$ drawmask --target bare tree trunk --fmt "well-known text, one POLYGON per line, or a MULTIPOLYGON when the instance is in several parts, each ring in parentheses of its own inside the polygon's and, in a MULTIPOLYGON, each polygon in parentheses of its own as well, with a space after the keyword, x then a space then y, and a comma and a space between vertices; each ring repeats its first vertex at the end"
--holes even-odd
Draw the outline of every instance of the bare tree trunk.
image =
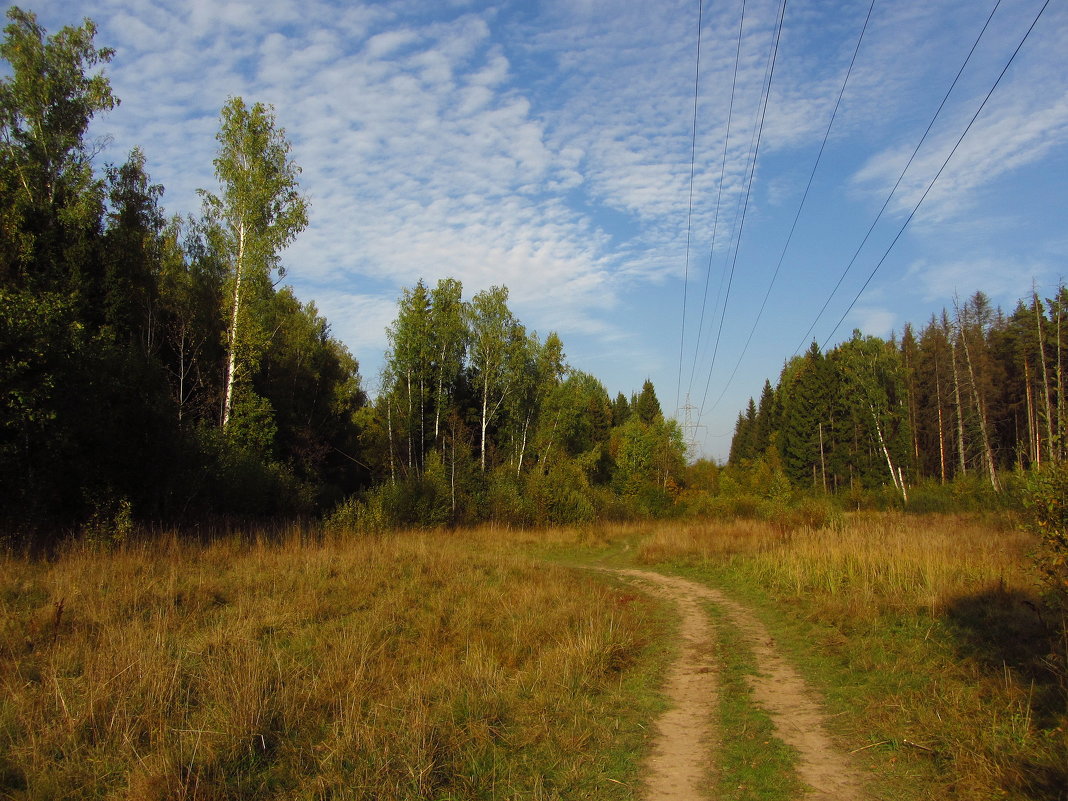
POLYGON ((412 399, 411 378, 410 369, 406 371, 406 386, 408 413, 406 423, 407 459, 408 475, 411 475, 412 465, 412 455, 413 451, 412 438, 412 399))
POLYGON ((1041 466, 1041 451, 1039 439, 1039 432, 1035 415, 1029 367, 1029 364, 1025 356, 1024 360, 1025 374, 1025 391, 1028 438, 1028 450, 1029 462, 1037 466, 1041 466))
POLYGON ((919 438, 917 421, 916 396, 913 366, 908 361, 906 348, 901 348, 905 355, 907 403, 908 415, 914 454, 914 463, 918 469, 921 464, 919 438))
POLYGON ((962 343, 964 347, 973 397, 976 408, 979 424, 983 450, 984 460, 988 471, 990 483, 995 491, 1000 491, 1001 487, 996 472, 988 431, 986 410, 981 398, 976 380, 974 367, 966 335, 962 327, 960 333, 962 343))
POLYGON ((452 456, 450 470, 451 515, 454 522, 456 518, 456 433, 454 427, 452 431, 451 440, 452 456))
POLYGON ((425 456, 426 452, 425 437, 425 380, 424 371, 421 366, 419 381, 419 425, 420 445, 418 453, 418 463, 419 471, 421 474, 425 466, 425 456))
POLYGON ((1063 284, 1058 289, 1057 296, 1058 300, 1056 305, 1057 313, 1057 321, 1056 330, 1057 334, 1056 363, 1055 367, 1057 395, 1056 432, 1056 457, 1058 461, 1063 460, 1068 452, 1068 432, 1064 415, 1065 397, 1065 389, 1063 379, 1063 343, 1064 339, 1062 331, 1063 309, 1062 299, 1063 295, 1063 284))
POLYGON ((1054 420, 1050 396, 1050 391, 1042 324, 1043 308, 1037 294, 1033 292, 1033 298, 1035 309, 1035 316, 1038 340, 1039 357, 1041 366, 1043 393, 1043 399, 1046 421, 1046 437, 1049 461, 1053 461, 1056 457, 1055 453, 1056 439, 1054 435, 1054 420))
POLYGON ((943 413, 940 395, 940 389, 936 379, 936 394, 938 425, 939 455, 940 457, 940 479, 942 484, 946 484, 946 459, 944 433, 943 413))
POLYGON ((826 470, 824 448, 824 440, 822 432, 822 422, 818 423, 819 434, 820 456, 821 474, 824 495, 828 491, 826 475, 826 470))
POLYGON ((389 454, 391 482, 395 484, 396 478, 396 473, 394 455, 394 443, 392 421, 392 404, 391 397, 387 397, 387 425, 389 448, 389 454))
POLYGON ((957 443, 959 462, 959 468, 962 475, 967 473, 964 439, 963 410, 960 394, 959 377, 955 353, 955 342, 950 338, 951 361, 954 383, 954 399, 956 412, 957 434, 957 443))
POLYGON ((180 424, 183 421, 185 388, 184 390, 186 370, 185 366, 186 352, 185 341, 186 335, 185 326, 183 322, 180 329, 178 348, 178 352, 179 364, 178 369, 177 408, 178 420, 180 424))

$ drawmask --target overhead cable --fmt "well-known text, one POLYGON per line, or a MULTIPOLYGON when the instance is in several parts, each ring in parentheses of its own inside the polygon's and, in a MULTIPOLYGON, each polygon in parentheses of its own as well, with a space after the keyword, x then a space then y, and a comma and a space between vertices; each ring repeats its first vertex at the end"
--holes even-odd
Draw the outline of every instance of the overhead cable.
POLYGON ((782 0, 765 85, 759 121, 756 131, 749 170, 749 175, 734 240, 734 253, 731 263, 723 306, 702 399, 698 413, 698 424, 703 413, 718 349, 720 343, 725 315, 728 304, 744 226, 745 218, 754 178, 768 102, 770 97, 787 0, 782 0))
POLYGON ((681 399, 682 367, 684 359, 689 266, 695 166, 697 126, 701 59, 701 48, 703 17, 703 0, 699 0, 699 11, 697 29, 697 48, 693 100, 693 119, 691 145, 688 209, 686 231, 684 270, 684 282, 682 306, 678 381, 676 397, 676 409, 680 407, 681 399))
POLYGON ((883 254, 851 302, 828 336, 823 345, 824 351, 832 337, 863 293, 889 254, 953 156, 987 103, 1032 32, 1051 1, 1046 0, 989 91, 956 142, 939 169, 883 254))
POLYGON ((770 281, 745 343, 734 367, 712 407, 713 410, 722 399, 735 376, 750 345, 784 261, 787 252, 812 185, 814 177, 821 160, 862 43, 864 39, 876 0, 872 0, 866 16, 829 121, 799 205, 770 281))
POLYGON ((808 339, 851 269, 896 192, 908 170, 941 113, 1000 5, 1001 0, 997 0, 962 64, 917 144, 881 207, 839 278, 797 347, 792 355, 796 355, 807 345, 808 339))

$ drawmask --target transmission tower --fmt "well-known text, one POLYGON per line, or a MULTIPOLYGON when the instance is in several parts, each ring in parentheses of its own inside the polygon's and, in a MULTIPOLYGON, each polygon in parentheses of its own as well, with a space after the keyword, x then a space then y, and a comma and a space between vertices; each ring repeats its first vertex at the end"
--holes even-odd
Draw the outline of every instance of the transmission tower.
POLYGON ((687 461, 692 460, 696 454, 697 446, 697 429, 706 428, 706 426, 695 421, 692 413, 699 409, 691 403, 689 393, 687 393, 685 404, 680 409, 683 413, 683 419, 682 428, 684 439, 686 446, 686 455, 687 461))

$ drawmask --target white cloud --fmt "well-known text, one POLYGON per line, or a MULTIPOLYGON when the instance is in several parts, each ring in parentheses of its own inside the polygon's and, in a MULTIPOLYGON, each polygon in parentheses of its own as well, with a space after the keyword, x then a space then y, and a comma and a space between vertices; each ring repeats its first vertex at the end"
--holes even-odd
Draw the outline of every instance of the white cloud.
MULTIPOLYGON (((954 153, 953 149, 971 121, 1018 43, 1036 9, 1027 7, 1001 11, 970 64, 893 197, 890 209, 900 214, 910 213, 930 187, 917 213, 916 223, 942 223, 974 210, 984 190, 1006 174, 1044 158, 1052 150, 1068 143, 1068 90, 1063 79, 1063 70, 1041 56, 1044 48, 1059 48, 1058 34, 1068 34, 1068 20, 1050 15, 1047 26, 1036 30, 963 139, 954 153), (1011 25, 1004 21, 1004 14, 1017 14, 1011 25)), ((878 198, 884 198, 894 185, 930 119, 922 118, 914 132, 903 128, 893 144, 873 154, 853 176, 853 185, 878 198)), ((946 90, 960 62, 954 62, 955 69, 943 77, 938 97, 946 90)))
MULTIPOLYGON (((369 295, 352 292, 331 291, 324 293, 316 293, 313 299, 320 313, 330 322, 332 335, 345 343, 361 363, 367 354, 381 354, 386 346, 386 330, 396 315, 396 300, 376 295, 369 295)), ((364 371, 365 383, 373 389, 374 375, 369 375, 364 371)))
POLYGON ((996 300, 1011 302, 1028 294, 1034 281, 1042 282, 1051 272, 1046 265, 1021 263, 1010 258, 987 257, 969 259, 937 261, 924 259, 915 261, 908 269, 906 276, 917 284, 924 301, 948 304, 955 297, 966 298, 976 291, 981 290, 996 300))
MULTIPOLYGON (((861 330, 864 334, 888 338, 899 323, 899 315, 890 309, 871 306, 855 306, 851 311, 848 318, 850 329, 856 328, 861 330)), ((838 333, 839 337, 845 336, 845 332, 840 330, 838 333)))
POLYGON ((371 37, 366 44, 365 51, 367 57, 372 60, 379 59, 392 55, 398 50, 404 48, 417 42, 419 38, 415 32, 410 30, 392 30, 371 37))

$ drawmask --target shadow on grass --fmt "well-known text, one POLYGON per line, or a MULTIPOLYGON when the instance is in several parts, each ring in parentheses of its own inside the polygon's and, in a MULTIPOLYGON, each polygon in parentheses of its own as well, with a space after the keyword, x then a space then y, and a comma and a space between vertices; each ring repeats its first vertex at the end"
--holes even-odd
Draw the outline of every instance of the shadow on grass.
POLYGON ((1068 689, 1065 646, 1059 616, 1043 605, 1038 597, 1018 590, 997 586, 976 594, 961 597, 953 601, 946 610, 961 657, 973 660, 989 675, 995 677, 1027 705, 1033 725, 1051 748, 1043 749, 1050 758, 1018 765, 1026 797, 1044 801, 1068 801, 1068 689))

